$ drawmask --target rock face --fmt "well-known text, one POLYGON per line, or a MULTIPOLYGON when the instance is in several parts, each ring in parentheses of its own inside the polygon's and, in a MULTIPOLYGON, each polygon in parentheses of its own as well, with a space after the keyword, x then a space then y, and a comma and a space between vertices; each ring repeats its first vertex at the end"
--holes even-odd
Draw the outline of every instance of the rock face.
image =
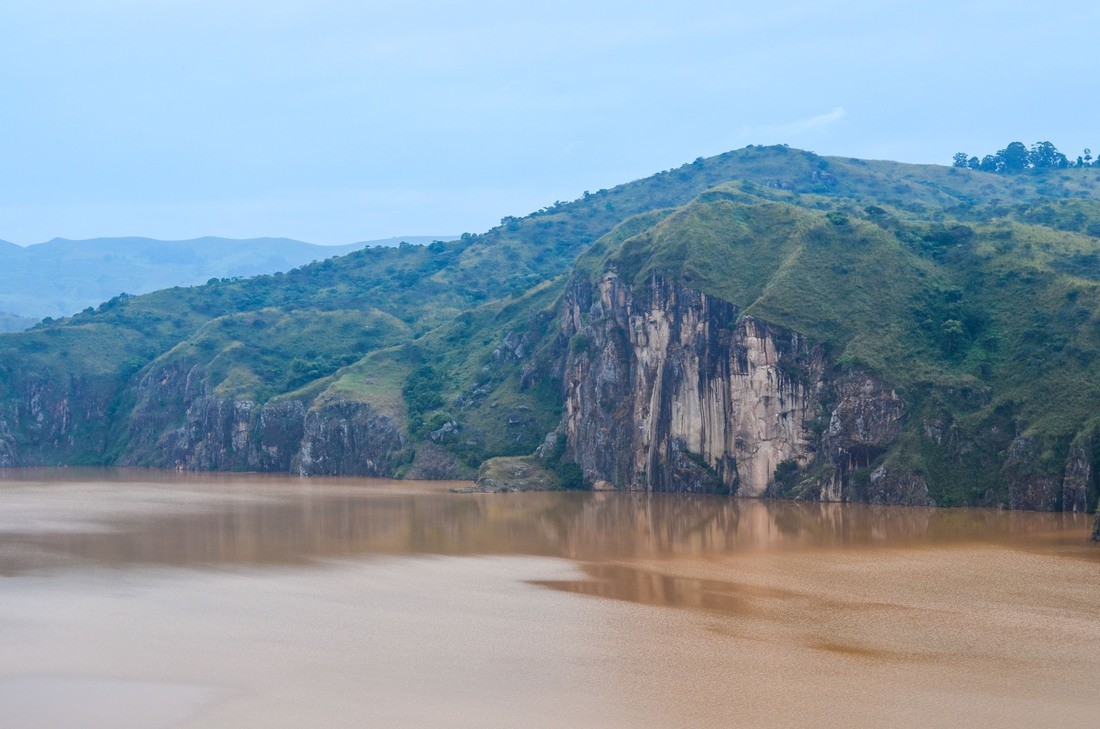
POLYGON ((879 504, 902 505, 932 505, 932 501, 929 496, 927 483, 921 475, 901 472, 889 469, 881 465, 870 474, 870 486, 868 490, 867 499, 870 503, 879 504))
MULTIPOLYGON (((985 473, 990 480, 966 503, 1083 513, 1095 505, 1098 490, 1096 430, 1087 428, 1071 440, 1041 440, 1028 434, 1010 412, 995 422, 996 436, 984 439, 963 432, 931 404, 908 402, 887 382, 869 372, 832 366, 823 347, 794 332, 745 314, 733 304, 658 276, 630 286, 611 271, 595 283, 578 275, 565 290, 560 328, 549 342, 541 330, 506 334, 488 366, 522 363, 521 388, 561 383, 562 418, 536 454, 579 463, 587 483, 610 488, 915 505, 956 498, 958 473, 985 473)), ((305 475, 359 475, 446 479, 469 476, 471 467, 450 448, 463 433, 458 420, 447 420, 417 445, 412 463, 401 417, 353 400, 327 397, 261 403, 221 396, 211 388, 202 364, 167 358, 136 374, 116 373, 81 377, 23 369, 10 373, 0 408, 0 467, 90 463, 204 470, 289 472, 305 475)), ((532 403, 499 408, 496 426, 510 434, 524 428, 550 428, 549 415, 532 403)), ((526 461, 504 461, 517 467, 501 478, 488 473, 484 486, 498 489, 505 481, 536 489, 539 478, 526 461)), ((458 410, 490 392, 479 385, 454 400, 458 410)))
POLYGON ((1005 471, 1008 481, 1008 506, 1012 509, 1055 510, 1060 496, 1061 479, 1056 476, 1042 474, 1037 467, 1039 456, 1039 445, 1034 439, 1027 436, 1019 436, 1012 443, 1008 450, 1005 471))
POLYGON ((1093 448, 1092 436, 1082 436, 1072 441, 1062 473, 1046 473, 1040 465, 1041 447, 1036 439, 1025 434, 1015 438, 1008 450, 1005 468, 1008 490, 1008 507, 1014 509, 1020 509, 1085 513, 1088 507, 1089 493, 1094 487, 1096 475, 1093 468, 1091 452, 1093 448))
POLYGON ((303 475, 390 475, 396 466, 395 460, 404 445, 402 431, 390 416, 377 413, 367 404, 338 399, 322 400, 308 406, 300 401, 283 401, 260 405, 251 401, 220 398, 208 393, 200 366, 170 365, 147 373, 138 387, 138 402, 131 415, 128 445, 120 460, 122 464, 193 470, 246 470, 291 472, 303 475))
POLYGON ((1062 482, 1062 500, 1061 509, 1067 512, 1086 513, 1089 490, 1094 477, 1091 459, 1091 453, 1093 446, 1092 437, 1077 439, 1071 446, 1062 482))
POLYGON ((897 439, 908 416, 906 405, 893 389, 869 373, 851 372, 830 381, 828 391, 832 406, 827 427, 821 439, 819 462, 822 467, 815 470, 816 475, 799 483, 799 496, 827 501, 855 500, 886 504, 930 505, 926 484, 921 476, 880 468, 871 474, 866 493, 856 493, 858 487, 853 482, 853 473, 858 469, 870 467, 897 439))
POLYGON ((565 401, 562 429, 569 442, 567 453, 581 465, 589 481, 608 481, 622 488, 668 491, 729 493, 744 496, 779 495, 820 500, 857 500, 894 504, 930 504, 927 486, 920 475, 879 468, 864 489, 852 484, 852 472, 868 467, 896 441, 907 418, 906 405, 889 386, 865 372, 829 378, 823 349, 796 333, 744 315, 730 303, 654 276, 637 293, 611 272, 596 285, 575 281, 566 297, 561 340, 570 342, 563 369, 565 401), (773 489, 777 473, 811 473, 782 494, 773 489))
POLYGON ((8 468, 16 466, 16 460, 14 440, 11 435, 5 422, 0 419, 0 468, 8 468))
POLYGON ((821 399, 824 351, 796 334, 749 317, 740 317, 734 305, 655 277, 637 294, 612 272, 593 287, 585 282, 575 283, 567 296, 562 335, 571 342, 564 369, 565 399, 563 430, 569 441, 567 453, 581 465, 590 481, 606 480, 626 488, 666 491, 736 493, 749 496, 762 495, 779 463, 810 463, 814 449, 808 426, 821 399))
POLYGON ((117 381, 111 376, 59 376, 44 372, 22 371, 16 373, 8 387, 6 400, 0 401, 0 463, 11 467, 93 463, 105 451, 113 399, 117 396, 117 381))
MULTIPOLYGON (((573 280, 564 300, 559 346, 565 404, 560 430, 567 440, 566 456, 580 464, 588 482, 610 482, 617 488, 729 494, 903 505, 934 505, 926 476, 897 467, 889 454, 908 426, 911 406, 892 387, 870 372, 829 367, 823 348, 796 333, 743 314, 733 304, 655 276, 633 288, 611 271, 594 284, 583 278, 573 280)), ((1005 487, 1002 505, 1015 509, 1086 511, 1096 489, 1093 436, 1084 434, 1073 441, 1062 470, 1054 474, 1041 462, 1042 444, 1026 435, 1017 436, 998 460, 990 455, 988 468, 998 469, 1005 487)), ((944 423, 932 418, 914 435, 944 463, 960 457, 967 449, 946 435, 944 423)))
POLYGON ((481 465, 473 491, 496 492, 504 492, 554 489, 559 487, 559 480, 553 473, 545 469, 537 457, 525 456, 523 457, 500 457, 489 459, 481 465))

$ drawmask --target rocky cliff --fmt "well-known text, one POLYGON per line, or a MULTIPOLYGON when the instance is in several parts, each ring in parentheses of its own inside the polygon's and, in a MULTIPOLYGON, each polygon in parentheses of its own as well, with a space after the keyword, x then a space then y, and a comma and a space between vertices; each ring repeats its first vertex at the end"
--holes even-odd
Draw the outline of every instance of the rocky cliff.
POLYGON ((5 422, 0 419, 0 468, 9 468, 16 465, 14 441, 5 422))
POLYGON ((17 334, 0 334, 0 466, 86 464, 464 478, 488 458, 528 456, 549 430, 560 436, 538 456, 564 483, 656 490, 767 495, 792 499, 1089 511, 1100 496, 1100 245, 1093 229, 1100 207, 1098 169, 1051 170, 1007 177, 978 171, 830 158, 779 146, 746 148, 547 208, 455 242, 370 249, 271 276, 110 299, 94 309, 17 334))
POLYGON ((16 373, 9 384, 8 397, 0 403, 0 467, 41 466, 95 463, 105 451, 113 402, 118 390, 116 380, 108 376, 76 376, 29 370, 16 373))
MULTIPOLYGON (((733 304, 654 275, 633 288, 611 270, 596 283, 576 277, 565 295, 559 344, 565 403, 561 429, 568 441, 567 455, 581 465, 588 481, 608 481, 620 488, 892 504, 933 505, 926 476, 888 457, 908 427, 918 445, 943 462, 960 461, 976 447, 973 442, 945 436, 943 423, 914 421, 914 406, 883 380, 870 372, 832 367, 825 349, 799 334, 743 314, 733 304)), ((1038 462, 1038 443, 1025 435, 1013 439, 1002 464, 990 461, 988 467, 1001 470, 1006 487, 1005 503, 990 495, 990 504, 1026 509, 1084 511, 1094 482, 1091 439, 1076 439, 1061 473, 1047 474, 1038 462)))
POLYGON ((192 470, 245 470, 290 472, 302 475, 350 475, 383 476, 392 474, 404 442, 403 428, 392 417, 375 412, 368 404, 340 399, 319 399, 310 403, 299 400, 274 401, 265 404, 219 397, 210 392, 201 366, 173 363, 146 373, 137 388, 137 403, 130 418, 128 443, 120 459, 121 464, 192 470))
MULTIPOLYGON (((612 272, 593 287, 585 282, 574 283, 566 300, 563 333, 571 341, 565 373, 566 404, 563 425, 573 455, 591 480, 607 480, 621 487, 668 491, 710 491, 744 496, 779 495, 826 500, 853 500, 852 471, 867 467, 896 440, 906 416, 904 404, 887 386, 867 374, 850 374, 838 379, 827 378, 824 349, 797 334, 741 314, 733 304, 653 276, 637 294, 612 272), (802 474, 791 493, 775 494, 776 476, 802 474)), ((927 503, 927 491, 919 477, 880 469, 867 500, 883 503, 927 503)))
POLYGON ((564 428, 572 455, 590 480, 607 480, 621 487, 666 491, 706 491, 756 496, 763 494, 776 468, 783 462, 808 463, 814 453, 807 426, 821 399, 823 352, 797 335, 742 316, 733 305, 655 277, 637 294, 612 272, 593 287, 578 281, 568 292, 561 334, 570 342, 564 372, 565 394, 564 428))
MULTIPOLYGON (((1096 503, 1096 433, 1086 430, 1059 443, 1024 432, 1015 418, 979 426, 997 434, 983 441, 979 431, 904 395, 876 373, 834 365, 826 348, 801 334, 746 314, 730 302, 657 275, 632 285, 612 271, 595 280, 578 275, 567 286, 559 306, 560 326, 549 349, 535 335, 506 333, 486 368, 514 361, 528 387, 540 387, 560 376, 565 461, 576 461, 588 482, 617 488, 914 505, 937 503, 946 477, 965 481, 968 473, 989 473, 996 487, 965 502, 1020 509, 1086 511, 1096 503)), ((417 452, 408 474, 430 478, 457 478, 456 455, 447 448, 471 440, 472 427, 459 439, 452 419, 420 443, 410 443, 402 418, 355 400, 321 395, 258 401, 224 396, 213 387, 203 364, 178 357, 157 361, 128 381, 21 371, 11 377, 8 397, 0 406, 0 467, 95 463, 203 470, 252 470, 318 475, 393 475, 417 452)), ((506 429, 530 415, 526 405, 501 410, 495 425, 506 429)))

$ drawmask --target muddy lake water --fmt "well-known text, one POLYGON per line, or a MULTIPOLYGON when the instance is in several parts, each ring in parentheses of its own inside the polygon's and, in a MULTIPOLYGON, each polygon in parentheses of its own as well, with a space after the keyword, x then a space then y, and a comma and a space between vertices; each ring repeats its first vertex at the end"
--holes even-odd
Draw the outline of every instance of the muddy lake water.
POLYGON ((110 470, 0 470, 0 728, 357 727, 1100 727, 1100 546, 1088 540, 1091 517, 1045 513, 806 503, 642 493, 451 494, 457 483, 110 470))

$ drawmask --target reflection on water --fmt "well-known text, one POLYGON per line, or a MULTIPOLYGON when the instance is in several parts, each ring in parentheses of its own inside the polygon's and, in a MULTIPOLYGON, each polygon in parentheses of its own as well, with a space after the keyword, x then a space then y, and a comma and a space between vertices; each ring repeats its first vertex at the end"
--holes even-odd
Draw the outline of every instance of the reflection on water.
POLYGON ((638 493, 454 494, 442 483, 117 471, 53 470, 0 473, 0 726, 241 729, 315 725, 335 729, 369 726, 626 728, 807 726, 851 729, 891 726, 1096 727, 1095 677, 1100 674, 1100 546, 1088 543, 1089 525, 1080 515, 794 503, 638 493))
POLYGON ((589 564, 581 567, 590 580, 535 580, 530 582, 544 587, 579 594, 624 600, 641 604, 671 607, 699 609, 744 615, 761 613, 759 598, 790 599, 799 597, 798 592, 729 581, 683 577, 625 565, 589 564))
POLYGON ((39 470, 2 473, 0 484, 0 573, 9 574, 87 561, 112 565, 147 564, 194 566, 225 564, 288 564, 359 555, 530 555, 562 557, 584 562, 624 559, 720 555, 758 550, 951 543, 969 541, 1082 549, 1085 557, 1098 555, 1084 546, 1088 525, 1084 515, 965 509, 935 509, 726 499, 721 497, 635 493, 587 493, 455 494, 444 490, 454 484, 357 479, 302 479, 253 475, 183 474, 122 470, 80 472, 39 470))

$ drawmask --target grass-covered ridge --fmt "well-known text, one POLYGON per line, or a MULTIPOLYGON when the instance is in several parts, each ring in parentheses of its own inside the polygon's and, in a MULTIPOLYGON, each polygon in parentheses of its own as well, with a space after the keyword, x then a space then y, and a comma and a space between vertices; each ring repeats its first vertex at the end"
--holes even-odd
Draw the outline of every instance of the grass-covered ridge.
MULTIPOLYGON (((999 215, 981 215, 972 207, 932 215, 882 204, 860 205, 848 200, 761 191, 742 183, 715 189, 634 235, 603 239, 578 261, 577 271, 593 280, 609 269, 637 286, 655 274, 735 303, 743 312, 801 333, 826 346, 834 364, 870 370, 898 388, 915 407, 912 431, 926 421, 945 422, 959 437, 993 450, 1003 465, 1005 441, 1024 433, 1044 444, 1039 467, 1053 474, 1063 467, 1070 441, 1097 431, 1100 418, 1100 283, 1094 263, 1100 259, 1100 239, 1079 230, 1100 207, 1094 199, 1016 205, 999 215)), ((908 433, 906 446, 888 457, 909 469, 929 474, 940 503, 978 502, 997 486, 999 464, 942 463, 942 454, 921 454, 916 433, 908 433)))
MULTIPOLYGON (((917 409, 911 423, 938 418, 995 454, 1004 449, 989 430, 1035 433, 1049 449, 1048 467, 1055 468, 1069 440, 1094 427, 1095 404, 1100 401, 1100 242, 1100 168, 1034 170, 1008 176, 950 167, 827 157, 785 147, 749 147, 552 205, 523 217, 505 217, 495 229, 446 243, 367 249, 283 273, 112 299, 96 308, 16 335, 0 335, 0 414, 17 449, 29 462, 109 462, 119 454, 138 386, 166 367, 194 372, 211 396, 257 403, 299 401, 314 409, 335 399, 363 403, 404 426, 411 448, 442 449, 471 471, 488 456, 528 454, 557 422, 560 390, 539 362, 539 346, 555 329, 560 295, 570 274, 595 278, 611 267, 633 282, 658 273, 727 300, 749 314, 802 333, 827 347, 833 364, 873 370, 905 393, 917 409)), ((933 463, 914 446, 890 455, 928 473, 944 473, 941 503, 975 501, 976 490, 987 487, 978 465, 933 463)))

